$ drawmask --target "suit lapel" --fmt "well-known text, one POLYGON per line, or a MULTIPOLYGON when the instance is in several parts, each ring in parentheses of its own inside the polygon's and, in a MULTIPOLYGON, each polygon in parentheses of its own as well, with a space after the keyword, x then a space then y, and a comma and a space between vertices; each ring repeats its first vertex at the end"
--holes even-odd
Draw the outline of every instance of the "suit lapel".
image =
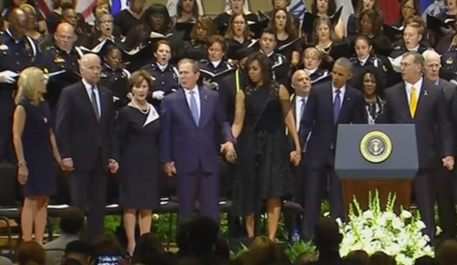
MULTIPOLYGON (((401 110, 410 120, 412 122, 414 121, 413 117, 411 115, 410 111, 410 107, 408 99, 408 97, 405 85, 402 81, 399 91, 398 89, 398 92, 399 108, 401 108, 401 110)), ((417 113, 417 108, 416 111, 417 113)))
POLYGON ((415 117, 418 117, 419 113, 422 108, 421 105, 424 105, 426 102, 426 98, 428 95, 429 94, 428 87, 432 87, 427 85, 426 84, 427 81, 426 81, 424 77, 422 84, 421 90, 419 95, 418 96, 418 100, 416 110, 415 117))
POLYGON ((80 91, 82 95, 81 96, 81 97, 86 104, 89 109, 90 107, 92 114, 93 112, 93 118, 98 122, 94 108, 93 108, 91 99, 88 94, 85 86, 84 83, 83 84, 81 80, 81 87, 80 91))
MULTIPOLYGON (((348 109, 352 99, 351 91, 348 86, 346 86, 346 90, 345 92, 342 100, 342 104, 339 112, 338 123, 342 116, 345 110, 346 111, 348 109)), ((333 99, 333 95, 332 93, 332 97, 333 99)))
POLYGON ((209 112, 208 110, 209 108, 209 96, 206 90, 199 87, 200 103, 200 112, 199 127, 203 125, 206 120, 208 116, 207 116, 209 112))
POLYGON ((182 88, 178 90, 179 92, 178 96, 179 94, 181 98, 182 99, 180 99, 182 103, 180 105, 182 104, 183 108, 183 110, 187 115, 189 120, 196 126, 191 112, 190 107, 187 101, 186 94, 185 95, 186 91, 184 88, 182 88))

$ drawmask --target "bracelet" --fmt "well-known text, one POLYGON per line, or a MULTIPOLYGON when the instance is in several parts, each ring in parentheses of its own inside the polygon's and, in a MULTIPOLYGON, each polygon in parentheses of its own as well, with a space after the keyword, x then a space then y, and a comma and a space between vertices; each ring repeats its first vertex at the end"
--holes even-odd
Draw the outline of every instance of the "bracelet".
POLYGON ((26 166, 26 162, 24 161, 19 161, 18 164, 18 166, 26 166))

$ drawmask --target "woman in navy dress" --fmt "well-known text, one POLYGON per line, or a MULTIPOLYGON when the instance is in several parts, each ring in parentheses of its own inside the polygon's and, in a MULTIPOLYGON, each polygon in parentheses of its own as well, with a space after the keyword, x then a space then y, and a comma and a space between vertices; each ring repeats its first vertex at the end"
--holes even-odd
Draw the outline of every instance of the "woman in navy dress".
POLYGON ((35 228, 35 241, 42 245, 43 237, 46 225, 49 196, 54 195, 56 191, 56 180, 58 172, 56 162, 60 164, 61 159, 57 147, 55 139, 50 122, 50 111, 48 103, 44 100, 43 96, 46 91, 46 77, 41 69, 34 67, 29 67, 21 72, 18 84, 18 93, 15 100, 17 105, 14 113, 13 130, 13 141, 18 164, 18 180, 24 189, 24 203, 21 215, 21 227, 24 242, 32 240, 32 236, 33 228, 35 228))
POLYGON ((139 214, 139 222, 140 234, 142 235, 150 232, 151 224, 152 210, 158 207, 159 203, 159 194, 158 183, 160 167, 159 152, 159 146, 160 124, 158 112, 152 105, 147 102, 146 98, 152 86, 152 78, 144 69, 133 73, 129 81, 129 86, 133 95, 130 103, 120 110, 118 118, 118 134, 120 146, 120 152, 121 158, 120 163, 119 182, 120 204, 124 211, 124 226, 128 242, 128 251, 132 254, 135 247, 135 228, 137 211, 139 214))

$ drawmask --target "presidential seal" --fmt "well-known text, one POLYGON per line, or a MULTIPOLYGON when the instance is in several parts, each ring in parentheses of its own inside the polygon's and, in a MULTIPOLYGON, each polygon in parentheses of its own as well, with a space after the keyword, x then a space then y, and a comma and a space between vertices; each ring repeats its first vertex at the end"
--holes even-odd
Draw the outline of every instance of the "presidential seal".
POLYGON ((392 144, 390 138, 384 133, 380 131, 371 131, 366 134, 362 139, 360 143, 360 151, 364 159, 365 159, 369 162, 374 163, 379 163, 383 162, 388 159, 391 154, 392 150, 392 144))

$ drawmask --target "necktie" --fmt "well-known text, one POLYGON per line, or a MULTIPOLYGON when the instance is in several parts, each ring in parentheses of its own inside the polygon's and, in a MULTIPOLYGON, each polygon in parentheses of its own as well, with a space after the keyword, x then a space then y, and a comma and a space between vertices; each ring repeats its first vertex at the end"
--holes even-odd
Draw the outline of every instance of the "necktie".
POLYGON ((190 91, 190 109, 194 120, 197 126, 199 125, 199 115, 198 110, 197 103, 195 95, 195 91, 190 91))
POLYGON ((303 118, 303 116, 305 112, 306 102, 305 98, 303 98, 299 101, 301 101, 301 106, 299 116, 299 120, 296 122, 299 123, 303 118))
POLYGON ((337 123, 341 106, 341 94, 340 96, 341 91, 338 89, 335 91, 336 95, 334 101, 333 106, 334 122, 337 123))
POLYGON ((413 86, 411 89, 410 100, 410 113, 412 118, 416 117, 415 116, 417 105, 417 95, 416 90, 413 86))
POLYGON ((95 114, 97 118, 97 121, 100 117, 99 109, 96 96, 95 87, 91 87, 91 101, 95 114))

